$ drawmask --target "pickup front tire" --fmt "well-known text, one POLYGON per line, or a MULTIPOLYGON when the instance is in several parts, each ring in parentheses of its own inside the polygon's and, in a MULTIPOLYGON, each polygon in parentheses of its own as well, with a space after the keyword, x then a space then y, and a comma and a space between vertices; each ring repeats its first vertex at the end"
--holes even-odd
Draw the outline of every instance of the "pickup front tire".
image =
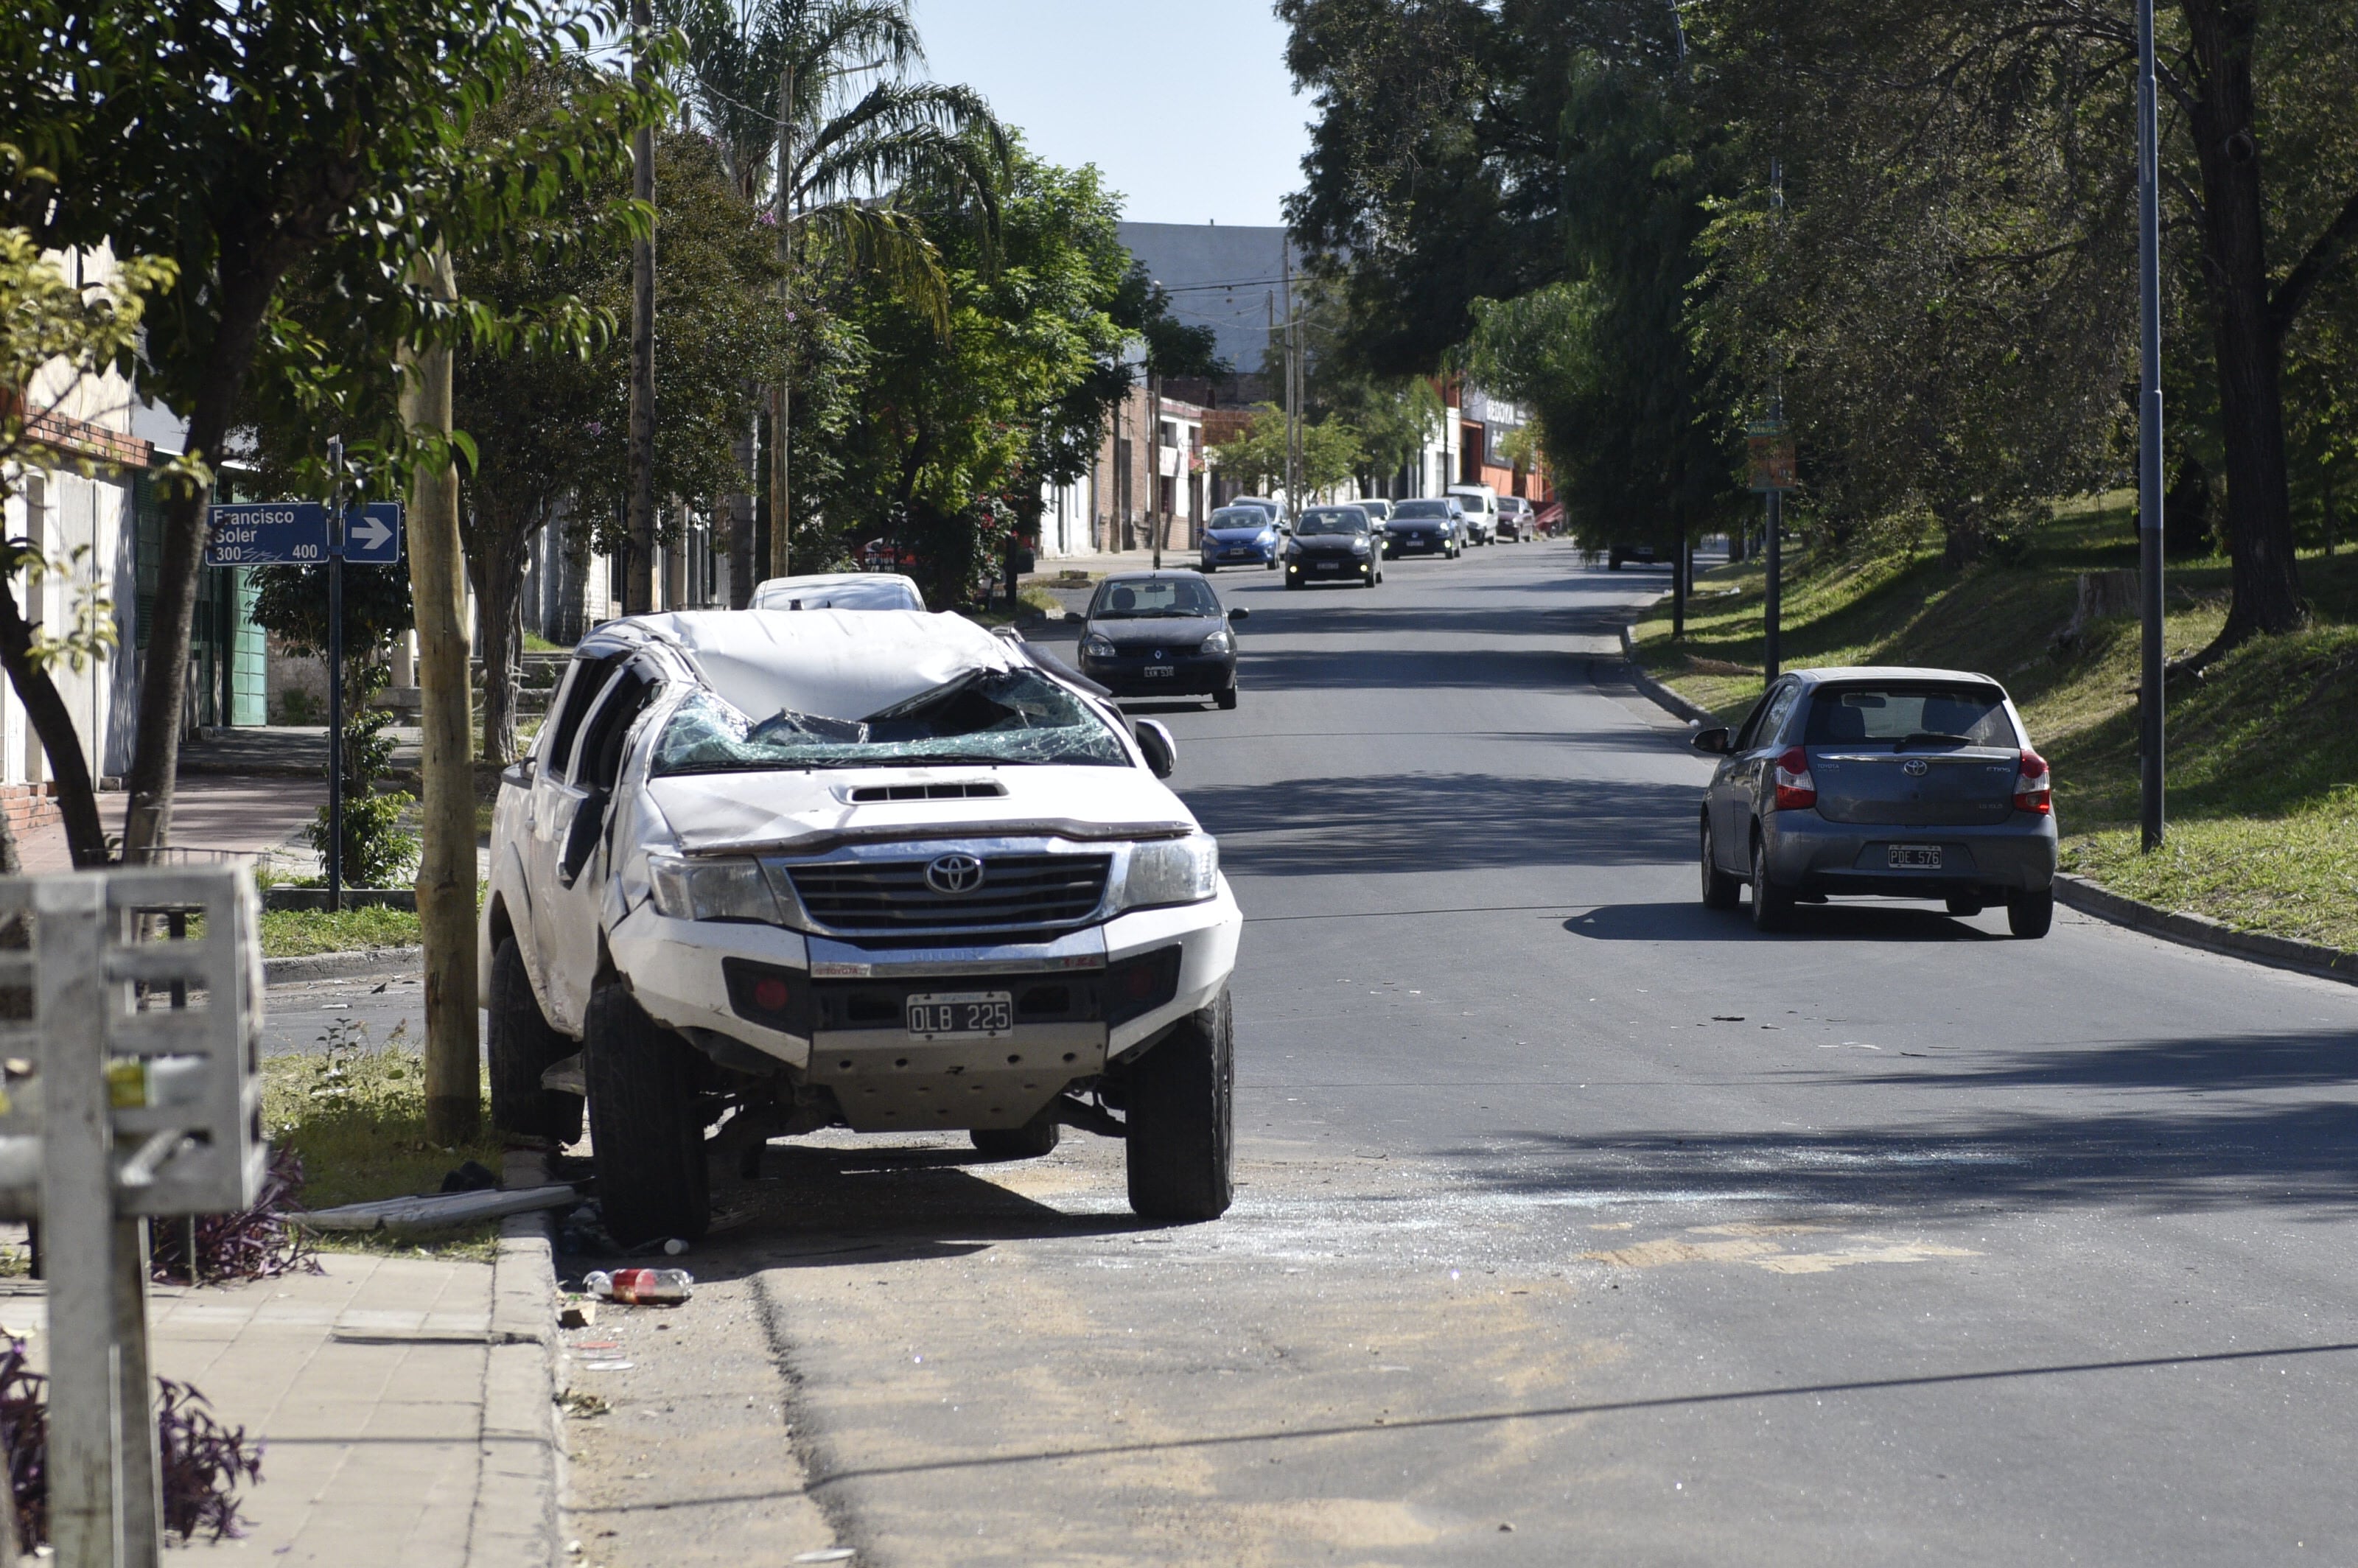
POLYGON ((699 1058, 687 1042, 654 1022, 622 986, 609 985, 595 991, 588 1007, 584 1044, 588 1107, 601 1209, 607 1230, 625 1248, 663 1238, 699 1239, 709 1224, 708 1175, 697 1084, 699 1058))
POLYGON ((1231 1002, 1225 986, 1212 1005, 1188 1016, 1135 1063, 1126 1087, 1128 1191, 1132 1210, 1143 1218, 1185 1222, 1206 1221, 1222 1216, 1232 1202, 1233 1107, 1234 1075, 1231 1002))
POLYGON ((578 1096, 542 1087, 542 1074, 579 1049, 546 1022, 514 937, 504 937, 494 951, 491 979, 487 1046, 492 1122, 496 1131, 550 1141, 561 1146, 579 1141, 584 1104, 578 1096))

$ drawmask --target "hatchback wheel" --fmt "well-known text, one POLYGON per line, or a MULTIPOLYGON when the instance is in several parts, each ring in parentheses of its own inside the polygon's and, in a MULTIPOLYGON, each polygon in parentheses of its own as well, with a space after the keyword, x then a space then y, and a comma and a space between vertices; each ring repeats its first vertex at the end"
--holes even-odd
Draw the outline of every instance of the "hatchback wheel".
POLYGON ((1794 902, 1793 892, 1774 883, 1769 875, 1765 843, 1756 837, 1753 843, 1750 883, 1753 924, 1757 929, 1765 932, 1780 931, 1788 925, 1794 902))
POLYGON ((2009 897, 2007 904, 2008 924, 2011 934, 2017 938, 2034 939, 2045 937, 2051 928, 2054 907, 2054 896, 2051 888, 2035 892, 2018 893, 2009 897))
POLYGON ((1742 884, 1738 878, 1719 869, 1716 862, 1714 836, 1706 816, 1702 824, 1700 849, 1702 900, 1706 908, 1724 911, 1735 909, 1740 902, 1742 884))
POLYGON ((1224 710, 1232 710, 1237 708, 1238 699, 1237 687, 1233 684, 1216 694, 1216 702, 1218 708, 1224 710))

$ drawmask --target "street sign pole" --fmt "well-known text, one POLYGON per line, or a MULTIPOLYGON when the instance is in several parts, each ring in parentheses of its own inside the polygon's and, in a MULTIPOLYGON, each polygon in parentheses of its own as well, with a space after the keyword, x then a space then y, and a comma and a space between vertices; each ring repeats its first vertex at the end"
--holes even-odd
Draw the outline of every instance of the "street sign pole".
POLYGON ((332 480, 329 518, 329 639, 330 687, 329 838, 325 857, 325 871, 330 912, 341 911, 343 785, 342 581, 345 522, 343 514, 343 445, 339 436, 328 442, 332 480))
POLYGON ((2158 849, 2164 840, 2164 550, 2160 285, 2157 67, 2154 0, 2138 0, 2139 277, 2141 300, 2142 393, 2140 405, 2139 519, 2142 628, 2140 700, 2141 844, 2146 852, 2158 849))

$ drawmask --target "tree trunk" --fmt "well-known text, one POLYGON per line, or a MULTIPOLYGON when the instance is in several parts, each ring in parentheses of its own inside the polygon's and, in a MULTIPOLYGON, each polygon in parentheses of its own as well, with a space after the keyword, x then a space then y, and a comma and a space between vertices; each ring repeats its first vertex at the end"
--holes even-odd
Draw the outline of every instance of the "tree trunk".
MULTIPOLYGON (((409 562, 417 638, 422 709, 423 848, 416 885, 424 953, 427 1108, 429 1136, 445 1144, 473 1137, 480 1117, 479 992, 476 959, 477 871, 464 555, 459 526, 457 473, 449 467, 415 476, 409 516, 409 562)), ((447 346, 406 351, 401 406, 406 425, 447 435, 451 427, 451 352, 447 346)), ((441 297, 455 300, 458 292, 447 255, 431 263, 441 297)), ((486 607, 486 624, 506 624, 506 607, 486 607)))
MULTIPOLYGON (((128 796, 122 859, 128 864, 145 863, 153 849, 168 842, 182 711, 211 488, 190 486, 168 497, 163 508, 161 551, 147 631, 147 645, 139 674, 133 761, 125 781, 128 796)), ((207 376, 192 405, 184 449, 191 459, 218 461, 279 274, 233 276, 223 285, 222 308, 207 376)))
POLYGON ((2204 273, 2210 294, 2227 472, 2227 527, 2233 600, 2226 625, 2196 664, 2212 660, 2254 634, 2291 630, 2303 621, 2291 518, 2281 388, 2282 340, 2271 306, 2260 154, 2255 126, 2253 58, 2258 22, 2254 0, 2181 0, 2201 90, 2189 117, 2202 177, 2204 273))
MULTIPOLYGON (((104 866, 110 859, 103 825, 79 735, 62 698, 45 669, 36 666, 29 656, 33 633, 10 593, 0 591, 0 659, 49 761, 74 867, 81 870, 104 866)), ((0 874, 14 874, 16 850, 13 837, 7 841, 8 871, 0 874)))
POLYGON ((466 558, 466 568, 476 596, 484 676, 481 757, 503 766, 515 758, 516 701, 521 645, 517 636, 524 578, 520 535, 514 535, 501 518, 493 528, 477 530, 479 548, 466 558))

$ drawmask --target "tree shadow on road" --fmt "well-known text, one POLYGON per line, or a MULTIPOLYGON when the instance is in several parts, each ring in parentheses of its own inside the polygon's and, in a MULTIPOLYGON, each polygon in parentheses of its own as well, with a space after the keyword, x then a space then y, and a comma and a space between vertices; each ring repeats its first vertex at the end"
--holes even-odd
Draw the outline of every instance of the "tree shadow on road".
POLYGON ((1703 1199, 1798 1211, 1822 1207, 1897 1211, 1920 1217, 2035 1207, 2105 1207, 2158 1215, 2242 1207, 2311 1212, 2308 1217, 2345 1221, 2358 1204, 2358 1053, 2346 1031, 2314 1032, 2053 1044, 2015 1053, 1941 1053, 1921 1070, 1828 1075, 1828 1086, 1881 1087, 1877 1126, 1725 1130, 1694 1127, 1593 1135, 1549 1129, 1450 1156, 1482 1189, 1539 1201, 1623 1204, 1703 1199), (2050 1089, 2022 1110, 1955 1103, 1961 1090, 2050 1089), (1888 1090, 1920 1090, 1916 1100, 1893 1101, 1888 1090))

